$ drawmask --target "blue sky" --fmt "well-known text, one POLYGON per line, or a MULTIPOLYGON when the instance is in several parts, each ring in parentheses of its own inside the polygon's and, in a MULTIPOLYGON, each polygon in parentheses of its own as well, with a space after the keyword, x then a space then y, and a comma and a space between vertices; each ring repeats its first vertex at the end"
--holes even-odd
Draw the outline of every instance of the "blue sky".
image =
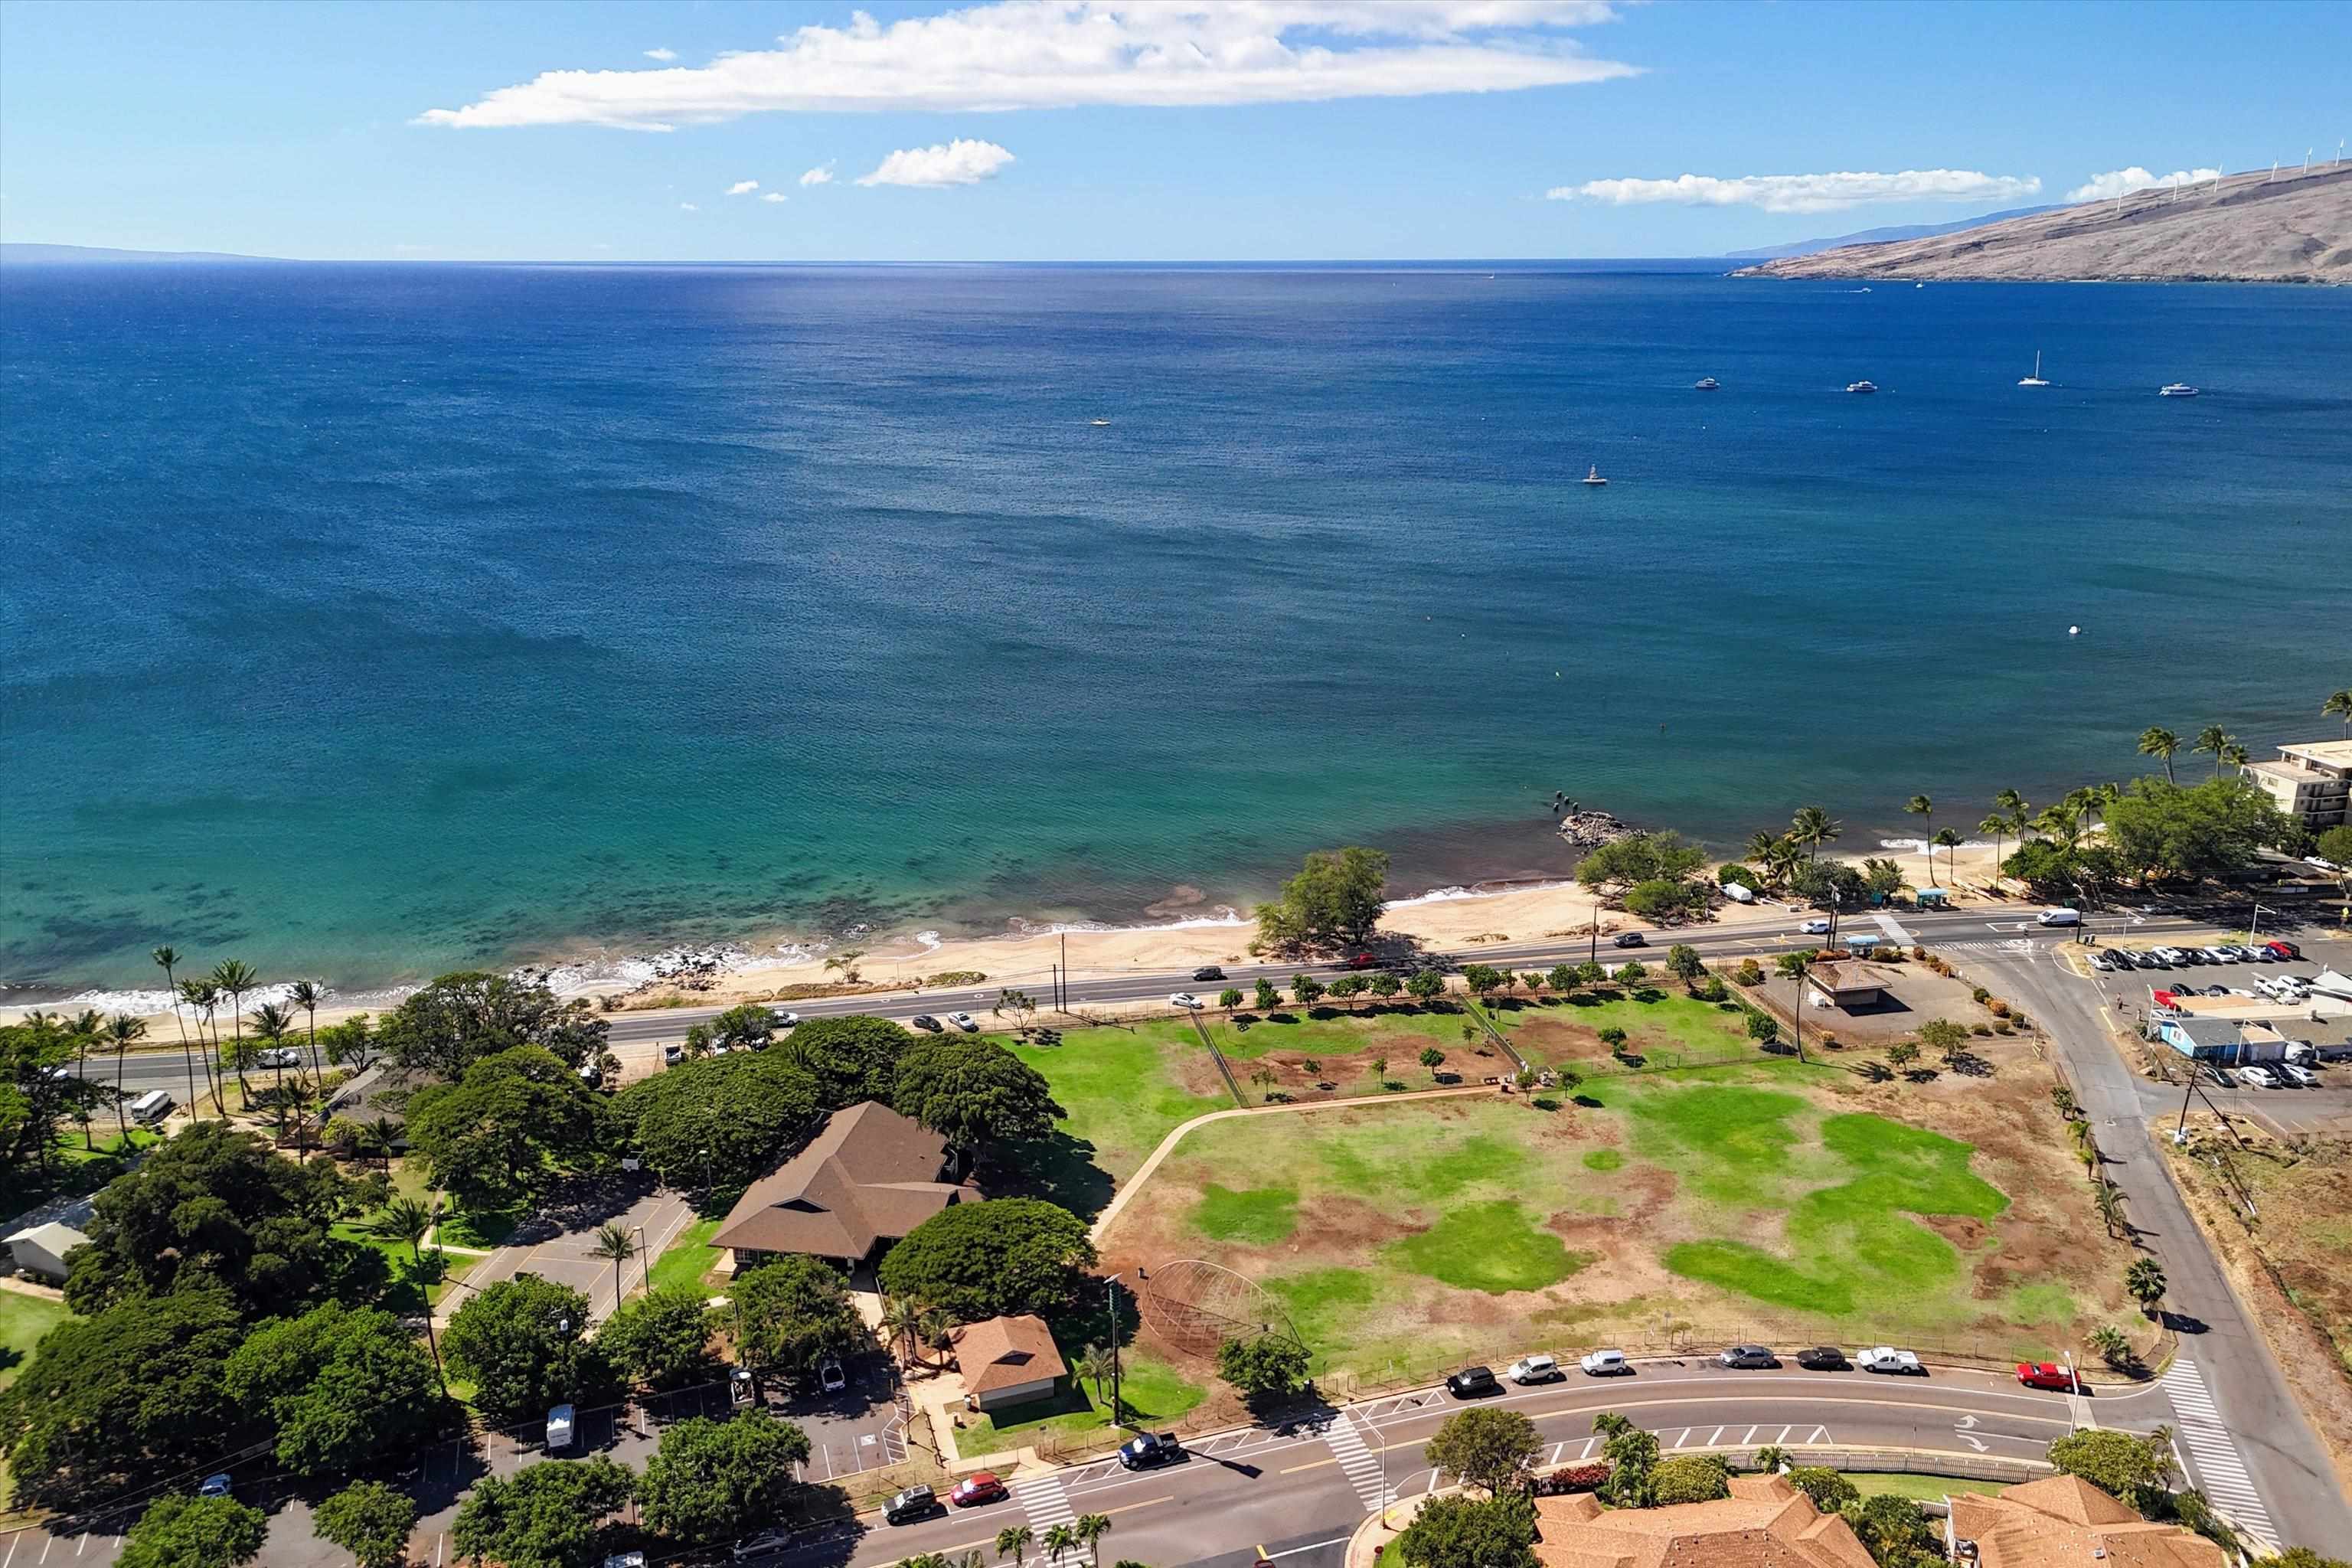
POLYGON ((323 258, 663 259, 1152 259, 1713 255, 1741 247, 2063 199, 2104 174, 2260 167, 2352 132, 2352 5, 1604 4, 1602 0, 1010 0, 971 5, 810 4, 110 4, 104 0, 10 0, 0 7, 0 239, 323 258))

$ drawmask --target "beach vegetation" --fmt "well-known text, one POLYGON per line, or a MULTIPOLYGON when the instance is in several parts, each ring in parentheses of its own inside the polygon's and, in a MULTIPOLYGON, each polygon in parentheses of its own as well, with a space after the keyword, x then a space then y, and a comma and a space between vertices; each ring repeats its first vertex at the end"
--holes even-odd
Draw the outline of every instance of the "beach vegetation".
POLYGON ((576 1289, 525 1272, 470 1293, 441 1332, 441 1349, 448 1369, 473 1385, 475 1405, 492 1425, 505 1426, 539 1416, 558 1404, 581 1402, 614 1387, 614 1373, 602 1352, 585 1338, 591 1321, 586 1297, 576 1289))
POLYGON ((407 1542, 417 1518, 416 1502, 405 1493, 383 1482, 358 1481, 322 1500, 313 1511, 313 1528, 321 1539, 352 1555, 357 1568, 398 1568, 405 1562, 407 1542))
POLYGON ((731 1542, 781 1521, 799 1484, 794 1468, 809 1459, 812 1445, 800 1426, 753 1407, 722 1420, 694 1416, 667 1428, 635 1487, 646 1529, 669 1542, 691 1548, 731 1542))
POLYGON ((152 1501, 126 1535, 118 1562, 124 1568, 229 1568, 252 1561, 259 1552, 268 1531, 268 1515, 231 1497, 199 1498, 173 1492, 152 1501))
POLYGON ((1862 869, 1863 883, 1866 893, 1882 900, 1892 897, 1905 885, 1906 878, 1898 863, 1889 858, 1874 857, 1864 859, 1862 869))
POLYGON ((2189 788, 2148 778, 2137 779, 2106 807, 2105 824, 2107 841, 2125 868, 2143 878, 2192 879, 2227 877, 2252 868, 2263 849, 2284 849, 2299 846, 2305 836, 2299 821, 2280 811, 2264 793, 2242 776, 2215 776, 2189 788))
POLYGON ((859 964, 867 952, 863 949, 845 949, 828 956, 824 962, 823 967, 826 972, 841 973, 845 984, 855 986, 860 983, 861 976, 859 964))
POLYGON ((1669 831, 1657 833, 1638 832, 1594 848, 1579 861, 1576 870, 1577 880, 1587 889, 1622 888, 1656 880, 1680 881, 1702 868, 1707 860, 1704 850, 1684 842, 1678 834, 1669 831))
POLYGON ((509 1478, 486 1474, 473 1483, 450 1528, 450 1545, 457 1556, 507 1564, 510 1568, 595 1568, 606 1553, 606 1519, 635 1496, 635 1479, 628 1470, 601 1454, 573 1463, 529 1465, 509 1478))
POLYGON ((2174 776, 2172 760, 2179 749, 2180 742, 2177 733, 2159 726, 2150 726, 2138 738, 2137 749, 2139 754, 2158 759, 2164 767, 2167 782, 2173 782, 2174 776))
POLYGON ((1286 881, 1278 898, 1256 909, 1260 942, 1274 951, 1322 948, 1342 943, 1361 943, 1369 939, 1385 908, 1385 884, 1390 863, 1386 852, 1355 846, 1308 853, 1300 872, 1286 881))
POLYGON ((623 1376, 656 1391, 687 1387, 711 1380, 716 1365, 711 1351, 713 1322, 707 1294, 697 1285, 667 1285, 622 1304, 599 1328, 594 1342, 609 1363, 623 1376))
POLYGON ((1654 878, 1637 883, 1624 892, 1622 901, 1627 911, 1647 921, 1665 922, 1703 916, 1710 906, 1710 895, 1704 886, 1696 882, 1654 878))
POLYGON ((574 1071, 604 1052, 609 1026, 584 999, 563 1003, 542 983, 481 972, 460 972, 437 977, 387 1013, 373 1031, 379 1050, 401 1066, 455 1081, 476 1061, 525 1045, 543 1048, 574 1071))
POLYGON ((1753 889, 1761 887, 1761 879, 1754 869, 1744 863, 1731 862, 1718 866, 1717 876, 1718 884, 1726 887, 1738 885, 1753 889))
POLYGON ((1847 862, 1834 859, 1826 861, 1811 860, 1792 868, 1786 883, 1790 891, 1817 906, 1842 907, 1863 904, 1869 888, 1862 873, 1847 862))
POLYGON ((892 1102, 897 1110, 944 1138, 952 1149, 967 1152, 1046 1137, 1067 1111, 1053 1099, 1045 1077, 993 1041, 973 1037, 944 1037, 915 1045, 899 1061, 892 1102))
POLYGON ((965 1323, 1009 1314, 1051 1311, 1069 1300, 1081 1271, 1093 1267, 1097 1256, 1085 1223, 1066 1210, 1043 1200, 1013 1197, 953 1205, 919 1225, 885 1254, 877 1274, 886 1293, 923 1300, 965 1323))
POLYGON ((799 1150, 812 1133, 820 1108, 816 1080, 778 1048, 682 1062, 624 1089, 611 1102, 608 1131, 615 1148, 628 1152, 675 1186, 705 1191, 740 1187, 799 1150))
MULTIPOLYGON (((872 1337, 849 1298, 846 1282, 839 1271, 819 1258, 795 1255, 768 1260, 739 1274, 730 1287, 727 1325, 735 1337, 742 1363, 757 1375, 805 1379, 826 1361, 845 1359, 872 1343, 872 1337)), ((913 1305, 921 1298, 900 1297, 913 1305)))

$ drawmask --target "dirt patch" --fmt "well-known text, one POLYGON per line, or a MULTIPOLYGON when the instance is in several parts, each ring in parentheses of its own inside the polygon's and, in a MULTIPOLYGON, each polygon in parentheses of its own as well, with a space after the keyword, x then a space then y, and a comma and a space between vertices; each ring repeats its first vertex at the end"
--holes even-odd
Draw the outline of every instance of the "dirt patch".
POLYGON ((1294 1252, 1331 1254, 1343 1260, 1366 1255, 1383 1244, 1415 1233, 1421 1227, 1406 1221, 1391 1210, 1354 1196, 1323 1194, 1302 1202, 1291 1248, 1294 1252))
POLYGON ((1978 1250, 1992 1234, 1991 1228, 1983 1221, 1969 1216, 1912 1215, 1911 1218, 1934 1231, 1963 1253, 1972 1253, 1978 1250))

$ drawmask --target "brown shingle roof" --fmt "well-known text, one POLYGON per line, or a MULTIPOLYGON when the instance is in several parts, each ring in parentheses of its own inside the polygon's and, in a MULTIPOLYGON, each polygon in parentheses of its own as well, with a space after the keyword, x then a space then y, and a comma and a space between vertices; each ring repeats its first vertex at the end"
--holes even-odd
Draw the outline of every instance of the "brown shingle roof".
POLYGON ((712 1239, 715 1246, 730 1248, 855 1259, 862 1258, 881 1239, 897 1239, 972 1190, 937 1180, 946 1162, 945 1140, 880 1103, 869 1101, 835 1112, 803 1152, 751 1184, 712 1239))
POLYGON ((2079 1478, 2062 1475, 2015 1487, 1998 1496, 1956 1495, 1951 1499, 1954 1538, 1977 1542, 1979 1568, 2040 1568, 2051 1564, 2096 1564, 2098 1568, 2226 1568, 2228 1560, 2219 1546, 2176 1525, 2148 1522, 2132 1509, 2079 1478))
POLYGON ((1872 1559, 1843 1519, 1823 1515, 1782 1476, 1733 1477, 1728 1498, 1711 1502, 1607 1511, 1591 1494, 1537 1499, 1539 1537, 1532 1549, 1543 1568, 1875 1568, 1872 1559))
POLYGON ((1062 1376, 1067 1369, 1044 1321, 1031 1314, 990 1319, 963 1326, 952 1336, 957 1363, 969 1393, 979 1395, 1000 1388, 1062 1376))

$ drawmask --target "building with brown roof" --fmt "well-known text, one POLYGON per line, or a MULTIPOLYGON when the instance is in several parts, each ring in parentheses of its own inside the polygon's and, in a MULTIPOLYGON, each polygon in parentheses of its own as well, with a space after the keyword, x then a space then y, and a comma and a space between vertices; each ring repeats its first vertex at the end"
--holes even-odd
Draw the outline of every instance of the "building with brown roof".
POLYGON ((1592 1493, 1537 1499, 1538 1537, 1532 1550, 1543 1568, 1874 1568, 1874 1561, 1849 1526, 1838 1515, 1824 1515, 1782 1475, 1733 1477, 1728 1498, 1714 1501, 1645 1509, 1606 1510, 1592 1493))
POLYGON ((1972 1542, 1978 1568, 2228 1568, 2229 1559, 2219 1546, 2177 1525, 2155 1523, 2079 1477, 2058 1476, 2014 1487, 1996 1496, 1956 1495, 1948 1499, 1948 1545, 1972 1542))
POLYGON ((965 1325, 955 1331, 952 1342, 960 1373, 972 1402, 983 1412, 1048 1397, 1067 1368, 1044 1321, 1027 1314, 996 1318, 965 1325))
POLYGON ((867 1101, 835 1112, 803 1152, 750 1185, 712 1238, 713 1245, 731 1251, 730 1269, 740 1270, 780 1254, 818 1256, 848 1270, 950 1205, 980 1195, 970 1186, 943 1180, 949 1160, 944 1139, 878 1102, 867 1101))

